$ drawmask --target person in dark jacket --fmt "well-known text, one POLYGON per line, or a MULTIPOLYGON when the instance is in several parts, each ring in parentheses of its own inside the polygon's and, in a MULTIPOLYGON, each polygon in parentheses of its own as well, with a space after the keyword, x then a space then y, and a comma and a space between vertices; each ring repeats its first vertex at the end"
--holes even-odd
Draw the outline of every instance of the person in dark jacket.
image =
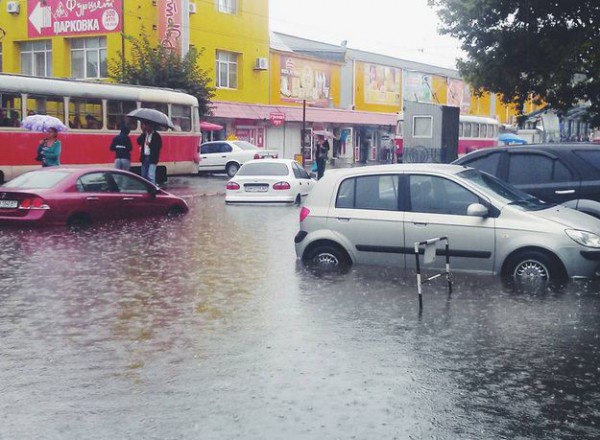
POLYGON ((132 144, 129 137, 130 129, 124 121, 121 125, 120 133, 114 137, 110 146, 110 150, 115 152, 115 168, 129 171, 131 163, 131 156, 132 144))
POLYGON ((142 129, 142 134, 138 137, 137 142, 141 149, 140 155, 141 169, 141 175, 156 185, 156 170, 159 159, 160 151, 162 147, 162 140, 160 134, 155 129, 155 125, 150 122, 142 121, 141 125, 142 129))

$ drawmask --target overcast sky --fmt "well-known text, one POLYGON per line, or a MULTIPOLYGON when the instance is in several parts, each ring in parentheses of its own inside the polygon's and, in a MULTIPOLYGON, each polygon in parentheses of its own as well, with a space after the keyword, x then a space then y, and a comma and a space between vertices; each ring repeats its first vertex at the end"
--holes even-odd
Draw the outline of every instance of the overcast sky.
POLYGON ((440 36, 437 31, 439 21, 434 10, 427 6, 427 0, 371 0, 367 1, 339 0, 270 0, 270 30, 339 45, 342 40, 347 40, 348 47, 388 55, 399 58, 431 64, 442 67, 455 68, 455 58, 460 57, 459 42, 446 36, 440 36))

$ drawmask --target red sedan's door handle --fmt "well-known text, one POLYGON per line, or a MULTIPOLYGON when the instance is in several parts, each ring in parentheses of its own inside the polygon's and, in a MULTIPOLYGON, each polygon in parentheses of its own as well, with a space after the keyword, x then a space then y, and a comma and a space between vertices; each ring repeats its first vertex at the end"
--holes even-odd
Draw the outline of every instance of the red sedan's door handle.
POLYGON ((123 201, 132 201, 135 199, 132 197, 123 197, 123 201))
POLYGON ((86 199, 89 201, 98 201, 99 199, 98 197, 92 196, 88 196, 86 199))

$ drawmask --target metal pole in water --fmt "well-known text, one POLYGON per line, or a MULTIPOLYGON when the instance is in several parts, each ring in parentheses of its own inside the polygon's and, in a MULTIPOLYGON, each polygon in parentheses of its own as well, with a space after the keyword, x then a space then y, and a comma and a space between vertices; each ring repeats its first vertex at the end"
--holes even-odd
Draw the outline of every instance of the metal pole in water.
POLYGON ((419 256, 419 243, 417 242, 414 247, 416 259, 417 284, 418 292, 419 305, 419 309, 422 310, 423 306, 422 295, 422 286, 420 269, 419 256))

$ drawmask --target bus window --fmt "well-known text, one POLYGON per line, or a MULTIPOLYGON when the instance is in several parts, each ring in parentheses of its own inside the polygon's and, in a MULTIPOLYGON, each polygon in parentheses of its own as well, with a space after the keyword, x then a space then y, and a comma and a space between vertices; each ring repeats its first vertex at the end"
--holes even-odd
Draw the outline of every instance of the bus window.
POLYGON ((471 136, 471 123, 465 122, 464 125, 464 137, 466 138, 470 138, 471 136))
MULTIPOLYGON (((113 130, 119 130, 122 122, 126 120, 126 115, 137 108, 137 103, 134 101, 117 101, 109 100, 107 103, 107 128, 113 130)), ((137 127, 137 121, 133 119, 129 118, 127 124, 130 130, 135 130, 137 127)))
POLYGON ((480 136, 480 124, 477 123, 473 123, 472 126, 472 137, 477 138, 481 137, 480 136))
POLYGON ((187 132, 191 131, 192 124, 191 121, 191 107, 183 105, 179 105, 173 104, 171 108, 172 112, 171 118, 175 126, 175 131, 182 131, 187 132))
POLYGON ((103 128, 102 105, 102 101, 98 99, 89 99, 71 98, 69 104, 69 115, 70 117, 69 124, 71 128, 92 129, 99 129, 103 128))
POLYGON ((28 115, 33 114, 40 114, 49 115, 57 118, 62 121, 65 121, 64 100, 62 97, 29 95, 27 99, 27 109, 28 115))
POLYGON ((21 112, 22 106, 21 95, 17 94, 0 93, 0 126, 9 127, 19 127, 22 117, 21 112))

